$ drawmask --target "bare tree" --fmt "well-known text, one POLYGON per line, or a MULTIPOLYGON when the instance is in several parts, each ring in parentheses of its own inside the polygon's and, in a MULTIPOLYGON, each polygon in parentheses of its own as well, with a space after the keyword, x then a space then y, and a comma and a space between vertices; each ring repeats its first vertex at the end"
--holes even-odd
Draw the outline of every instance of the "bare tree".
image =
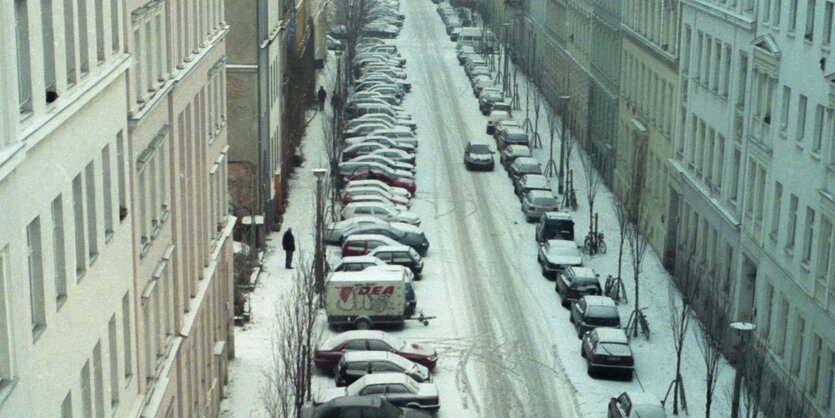
POLYGON ((629 250, 633 276, 635 284, 635 294, 633 315, 634 319, 633 337, 637 337, 639 328, 639 319, 642 314, 640 310, 640 274, 643 260, 649 243, 644 236, 645 223, 641 221, 645 203, 644 194, 644 186, 646 174, 645 166, 646 162, 646 141, 639 139, 634 142, 632 160, 624 200, 624 215, 626 219, 625 229, 629 250))
POLYGON ((263 408, 271 418, 301 418, 302 407, 313 396, 311 391, 313 354, 322 334, 322 325, 317 322, 318 302, 312 265, 302 252, 298 268, 294 272, 293 284, 287 294, 275 308, 276 325, 272 338, 271 353, 271 361, 263 372, 267 382, 260 388, 260 397, 263 408))
POLYGON ((743 404, 746 411, 745 418, 757 418, 760 410, 765 411, 770 411, 773 405, 774 397, 767 395, 764 390, 765 373, 766 362, 768 353, 766 345, 755 335, 748 346, 743 361, 742 367, 736 371, 744 374, 744 382, 742 394, 743 404))
POLYGON ((726 334, 729 322, 729 304, 723 295, 717 279, 704 277, 699 273, 699 280, 709 288, 699 291, 701 302, 700 326, 696 335, 697 344, 700 350, 705 367, 705 417, 710 418, 712 402, 716 389, 717 380, 722 367, 722 339, 726 334))
POLYGON ((326 144, 326 153, 328 158, 329 176, 329 182, 326 187, 327 193, 324 195, 327 197, 328 207, 332 209, 330 216, 331 221, 336 221, 338 216, 335 210, 338 206, 339 198, 339 190, 341 185, 339 173, 339 165, 344 144, 341 140, 341 133, 336 116, 337 110, 335 109, 332 113, 324 112, 320 113, 322 120, 322 125, 323 137, 326 144))
POLYGON ((597 193, 602 182, 601 176, 594 166, 593 160, 590 154, 584 152, 580 154, 581 162, 585 175, 585 182, 587 193, 587 198, 589 209, 589 219, 593 219, 594 215, 594 204, 597 193))
MULTIPOLYGON (((566 117, 568 123, 563 125, 563 127, 567 127, 566 131, 561 133, 561 154, 564 159, 564 173, 569 174, 571 171, 570 164, 572 151, 576 142, 576 136, 574 130, 574 118, 573 116, 574 112, 569 109, 564 109, 562 117, 566 117)), ((572 185, 566 184, 564 186, 565 190, 569 190, 572 185)), ((568 182, 568 177, 566 174, 564 181, 568 182)))
POLYGON ((617 198, 613 200, 614 211, 618 222, 619 232, 619 245, 618 258, 617 277, 622 278, 622 271, 624 251, 626 239, 626 231, 629 220, 627 214, 626 206, 624 204, 625 194, 618 199, 617 198))
POLYGON ((670 288, 668 297, 670 309, 670 324, 676 356, 675 376, 668 390, 668 395, 672 389, 673 401, 673 414, 678 415, 680 404, 683 411, 688 412, 684 382, 681 373, 681 365, 683 348, 688 334, 689 326, 692 315, 692 306, 697 291, 696 280, 691 275, 688 267, 682 279, 678 281, 678 294, 674 289, 670 288))
POLYGON ((533 132, 530 137, 531 148, 541 148, 542 146, 541 137, 538 131, 539 126, 540 114, 543 100, 541 92, 537 88, 533 88, 532 92, 534 107, 534 119, 533 132))
POLYGON ((548 177, 554 177, 557 173, 557 169, 556 164, 554 160, 554 145, 556 138, 556 127, 558 123, 556 117, 553 113, 549 112, 545 115, 547 116, 548 129, 550 141, 549 144, 549 159, 543 172, 544 175, 548 177))

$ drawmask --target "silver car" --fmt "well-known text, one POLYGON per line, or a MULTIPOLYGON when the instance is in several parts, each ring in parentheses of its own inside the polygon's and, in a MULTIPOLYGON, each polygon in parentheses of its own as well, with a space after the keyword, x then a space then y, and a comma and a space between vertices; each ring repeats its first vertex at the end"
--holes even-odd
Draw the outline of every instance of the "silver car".
POLYGON ((539 219, 544 213, 558 210, 558 203, 556 199, 550 191, 538 190, 531 190, 523 196, 522 203, 522 210, 528 223, 539 219))

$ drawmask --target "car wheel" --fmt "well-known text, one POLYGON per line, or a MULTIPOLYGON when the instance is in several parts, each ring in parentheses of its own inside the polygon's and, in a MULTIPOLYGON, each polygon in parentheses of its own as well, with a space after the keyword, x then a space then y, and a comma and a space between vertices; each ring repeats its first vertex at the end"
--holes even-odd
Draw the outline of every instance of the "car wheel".
POLYGON ((561 306, 564 308, 568 308, 569 306, 568 300, 566 298, 562 298, 561 301, 561 306))
POLYGON ((593 370, 591 365, 587 360, 587 373, 588 375, 593 377, 593 370))
POLYGON ((583 335, 582 327, 577 327, 578 333, 577 335, 579 339, 582 339, 583 335))
POLYGON ((355 321, 354 325, 357 330, 367 330, 371 328, 372 324, 370 320, 366 318, 360 318, 355 321))
POLYGON ((581 345, 580 354, 582 358, 585 358, 586 356, 582 346, 582 343, 581 345))
POLYGON ((548 275, 545 269, 542 269, 541 274, 542 272, 542 276, 547 278, 548 276, 548 275))

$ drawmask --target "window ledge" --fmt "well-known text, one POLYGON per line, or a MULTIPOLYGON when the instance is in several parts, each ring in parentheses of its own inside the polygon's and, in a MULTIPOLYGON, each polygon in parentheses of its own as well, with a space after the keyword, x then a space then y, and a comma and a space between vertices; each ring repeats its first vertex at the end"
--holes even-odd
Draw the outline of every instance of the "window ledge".
POLYGON ((811 272, 810 271, 810 260, 804 260, 806 261, 801 261, 800 266, 803 271, 807 273, 811 272))
POLYGON ((61 307, 63 306, 67 299, 67 296, 64 294, 60 295, 56 298, 56 311, 60 311, 61 307))
POLYGON ((793 247, 786 246, 784 249, 785 254, 791 258, 793 258, 794 254, 794 250, 793 247))
POLYGON ((34 327, 32 331, 33 339, 33 343, 36 343, 40 337, 44 332, 47 326, 43 324, 39 324, 34 327))
POLYGON ((775 231, 769 232, 769 238, 770 238, 772 242, 776 243, 777 241, 777 232, 775 231))
POLYGON ((80 270, 76 270, 76 283, 80 283, 86 273, 86 269, 82 269, 80 270))
POLYGON ((150 248, 150 240, 145 239, 141 244, 140 254, 140 258, 144 258, 150 248))
POLYGON ((92 266, 96 260, 99 254, 98 253, 94 253, 89 255, 89 265, 92 266))
POLYGON ((821 160, 820 154, 820 150, 816 150, 818 151, 811 151, 810 154, 812 159, 819 161, 821 160))
POLYGON ((16 379, 0 379, 0 407, 2 407, 6 400, 9 396, 16 385, 18 380, 16 379))
POLYGON ((794 143, 795 147, 799 150, 803 150, 804 146, 803 142, 803 138, 798 138, 794 143))
POLYGON ((109 242, 113 237, 114 236, 114 232, 112 231, 105 231, 105 242, 109 242))

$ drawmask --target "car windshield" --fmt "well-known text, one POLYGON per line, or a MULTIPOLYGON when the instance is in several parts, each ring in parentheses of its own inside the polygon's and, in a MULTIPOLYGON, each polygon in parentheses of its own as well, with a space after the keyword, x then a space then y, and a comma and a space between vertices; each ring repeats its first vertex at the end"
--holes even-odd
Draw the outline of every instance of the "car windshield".
POLYGON ((549 197, 539 197, 534 199, 533 203, 538 206, 541 206, 556 207, 557 205, 556 199, 549 197))
POLYGON ((595 354, 598 354, 612 356, 631 356, 631 351, 628 345, 619 343, 607 342, 602 342, 597 345, 595 350, 595 354))
POLYGON ((527 172, 539 172, 540 168, 538 163, 529 163, 527 164, 520 164, 520 171, 527 172))
POLYGON ((490 153, 490 149, 489 145, 485 144, 471 144, 469 147, 469 151, 472 153, 479 153, 481 154, 490 153))

